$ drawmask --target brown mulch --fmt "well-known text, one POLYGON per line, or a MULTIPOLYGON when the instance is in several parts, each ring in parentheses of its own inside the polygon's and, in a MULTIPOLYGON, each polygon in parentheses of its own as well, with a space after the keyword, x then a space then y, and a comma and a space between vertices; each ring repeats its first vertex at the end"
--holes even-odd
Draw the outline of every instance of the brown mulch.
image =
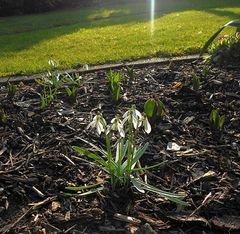
POLYGON ((117 104, 112 101, 109 91, 105 72, 101 71, 84 75, 80 88, 79 86, 77 104, 69 105, 63 92, 53 104, 43 112, 41 106, 38 87, 34 84, 19 83, 16 95, 12 101, 7 98, 7 92, 4 86, 0 87, 0 110, 5 112, 8 117, 7 126, 0 126, 0 233, 161 233, 165 234, 190 233, 240 233, 240 67, 228 67, 222 68, 210 66, 208 75, 204 78, 203 71, 206 65, 201 62, 177 62, 169 65, 152 65, 139 69, 135 69, 134 80, 129 80, 125 69, 121 69, 125 78, 123 85, 121 102, 117 104), (78 155, 71 148, 75 145, 84 145, 81 138, 101 145, 102 139, 85 127, 99 110, 109 120, 117 113, 122 114, 134 103, 142 112, 144 103, 149 97, 159 98, 166 106, 166 117, 154 126, 151 135, 139 134, 138 142, 150 142, 150 147, 141 161, 142 165, 153 165, 162 161, 169 160, 164 166, 146 172, 149 182, 159 188, 167 191, 187 193, 188 208, 177 206, 152 193, 140 194, 133 189, 127 193, 120 191, 105 191, 83 197, 64 197, 65 186, 79 186, 103 181, 106 177, 104 172, 88 163, 80 161, 73 157, 78 155), (213 133, 210 128, 209 117, 212 109, 220 109, 220 114, 226 116, 226 122, 222 133, 213 133), (182 85, 190 82, 196 73, 203 81, 200 90, 196 92, 182 85), (174 142, 181 146, 181 150, 174 152, 166 150, 168 142, 174 142), (120 220, 118 214, 129 216, 133 218, 130 223, 120 220))

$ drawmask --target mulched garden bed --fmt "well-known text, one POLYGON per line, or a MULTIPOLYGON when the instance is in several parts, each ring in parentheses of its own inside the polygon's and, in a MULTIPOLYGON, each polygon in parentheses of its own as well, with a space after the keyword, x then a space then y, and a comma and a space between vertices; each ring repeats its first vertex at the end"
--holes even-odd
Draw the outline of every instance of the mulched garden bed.
POLYGON ((11 102, 7 97, 6 87, 2 86, 0 96, 0 107, 8 117, 8 124, 0 127, 0 233, 159 233, 168 234, 187 233, 240 233, 240 67, 228 67, 222 68, 210 66, 208 75, 204 77, 205 64, 201 62, 177 62, 170 65, 152 65, 139 69, 135 69, 134 80, 130 81, 127 76, 126 69, 121 69, 126 79, 123 83, 122 98, 120 104, 115 104, 110 96, 105 71, 101 71, 83 75, 82 84, 79 88, 77 103, 72 106, 67 103, 63 94, 48 108, 42 113, 38 87, 34 84, 19 83, 16 96, 11 102), (155 186, 166 191, 187 193, 186 201, 191 205, 183 208, 167 201, 152 193, 140 194, 133 190, 126 194, 119 191, 101 192, 83 197, 64 197, 65 186, 79 186, 103 181, 106 177, 105 173, 88 163, 77 160, 73 156, 78 156, 71 146, 78 145, 85 146, 81 139, 99 144, 103 143, 102 138, 85 128, 99 110, 108 121, 117 113, 122 114, 134 103, 141 112, 146 100, 151 97, 158 98, 165 104, 167 116, 154 127, 150 135, 139 134, 138 142, 149 142, 150 146, 141 161, 142 165, 152 165, 168 159, 165 165, 146 172, 149 182, 155 186), (222 134, 212 134, 209 122, 209 116, 212 110, 217 109, 227 118, 222 134), (181 85, 192 80, 194 73, 198 75, 202 82, 200 90, 196 92, 181 85), (167 150, 168 142, 174 142, 181 146, 180 150, 175 152, 167 150), (130 223, 118 220, 116 214, 126 215, 133 218, 130 223))

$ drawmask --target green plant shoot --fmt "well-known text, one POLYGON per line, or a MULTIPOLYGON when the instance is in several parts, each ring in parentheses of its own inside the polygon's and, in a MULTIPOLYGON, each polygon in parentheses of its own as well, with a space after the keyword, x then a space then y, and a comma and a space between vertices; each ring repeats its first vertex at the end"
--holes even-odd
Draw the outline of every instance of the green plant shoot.
POLYGON ((127 71, 127 75, 129 76, 130 80, 133 80, 134 76, 134 66, 130 66, 132 67, 128 66, 126 67, 127 71))
POLYGON ((55 100, 57 95, 57 90, 55 89, 50 88, 52 87, 45 87, 42 94, 41 95, 41 107, 43 111, 47 108, 46 107, 50 106, 51 103, 55 100))
POLYGON ((195 74, 194 74, 192 82, 192 86, 194 91, 198 91, 200 88, 200 83, 201 85, 199 77, 195 74))
POLYGON ((219 111, 220 110, 212 110, 212 111, 209 118, 210 119, 211 127, 213 130, 217 130, 219 131, 223 129, 225 121, 225 116, 220 116, 219 111))
POLYGON ((110 88, 114 101, 118 102, 120 99, 121 86, 120 82, 122 81, 122 77, 123 78, 121 73, 119 72, 113 72, 111 69, 107 75, 108 78, 110 82, 110 88))
POLYGON ((8 118, 4 111, 2 110, 0 110, 0 126, 6 126, 7 122, 8 122, 8 118))
POLYGON ((156 100, 152 98, 149 98, 145 103, 144 107, 144 111, 147 116, 150 120, 152 122, 154 122, 158 120, 158 119, 162 119, 165 115, 165 107, 162 101, 158 100, 158 99, 156 100))
POLYGON ((17 86, 13 84, 12 85, 9 81, 7 87, 8 92, 7 97, 8 95, 8 98, 12 99, 15 95, 17 90, 17 86))
POLYGON ((67 95, 69 103, 73 104, 76 103, 77 95, 77 89, 74 85, 73 87, 65 87, 65 91, 67 95))

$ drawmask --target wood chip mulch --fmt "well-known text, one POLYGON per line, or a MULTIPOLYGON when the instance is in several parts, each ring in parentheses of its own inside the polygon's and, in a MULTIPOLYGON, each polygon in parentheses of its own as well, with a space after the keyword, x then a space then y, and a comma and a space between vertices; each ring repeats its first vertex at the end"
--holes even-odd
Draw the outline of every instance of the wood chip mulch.
POLYGON ((177 62, 170 65, 153 65, 135 70, 133 80, 129 79, 125 68, 121 69, 124 77, 121 102, 117 104, 113 102, 109 92, 105 71, 101 71, 83 75, 82 84, 78 89, 77 104, 69 105, 63 92, 53 104, 44 111, 41 110, 39 87, 35 84, 19 82, 16 95, 11 102, 7 96, 7 91, 3 84, 0 88, 0 111, 5 113, 8 118, 6 126, 0 126, 0 233, 158 233, 165 234, 202 233, 240 233, 240 67, 220 67, 209 66, 209 73, 205 76, 206 65, 202 62, 177 62), (63 193, 66 186, 80 186, 103 181, 106 177, 103 171, 89 163, 75 159, 76 154, 71 147, 77 145, 88 147, 80 139, 84 139, 97 144, 103 144, 102 138, 85 128, 96 113, 100 110, 108 121, 117 113, 121 115, 134 103, 141 112, 146 100, 151 97, 158 98, 165 104, 166 116, 154 126, 151 135, 139 134, 138 141, 143 143, 149 142, 150 146, 141 161, 142 165, 153 165, 162 161, 169 160, 164 166, 146 172, 149 183, 163 190, 174 192, 186 192, 188 207, 177 206, 152 193, 140 194, 133 190, 126 194, 119 191, 97 193, 82 197, 66 197, 63 193), (213 109, 219 109, 221 115, 225 115, 226 121, 222 132, 214 133, 210 130, 209 115, 213 109), (196 92, 183 85, 191 82, 195 73, 202 81, 200 90, 196 92), (180 150, 176 151, 167 150, 168 142, 173 142, 180 146, 180 150))

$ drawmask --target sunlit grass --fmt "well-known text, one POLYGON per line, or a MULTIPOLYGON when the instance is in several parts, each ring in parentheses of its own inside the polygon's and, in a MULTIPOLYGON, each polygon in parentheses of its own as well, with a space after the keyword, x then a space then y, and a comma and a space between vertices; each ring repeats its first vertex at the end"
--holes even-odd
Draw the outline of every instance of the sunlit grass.
POLYGON ((166 9, 167 14, 157 13, 155 23, 154 34, 151 38, 150 12, 146 13, 145 5, 139 5, 137 9, 132 6, 130 7, 112 8, 108 10, 91 9, 71 10, 38 15, 7 18, 0 19, 0 76, 16 74, 26 74, 44 71, 48 68, 48 60, 52 59, 57 61, 61 69, 73 67, 80 64, 91 64, 157 55, 171 55, 191 53, 197 53, 209 37, 223 24, 240 14, 240 1, 229 1, 226 5, 231 7, 222 8, 223 0, 214 1, 208 0, 206 4, 212 3, 215 7, 206 8, 193 10, 192 7, 177 11, 171 12, 171 9, 166 9))

